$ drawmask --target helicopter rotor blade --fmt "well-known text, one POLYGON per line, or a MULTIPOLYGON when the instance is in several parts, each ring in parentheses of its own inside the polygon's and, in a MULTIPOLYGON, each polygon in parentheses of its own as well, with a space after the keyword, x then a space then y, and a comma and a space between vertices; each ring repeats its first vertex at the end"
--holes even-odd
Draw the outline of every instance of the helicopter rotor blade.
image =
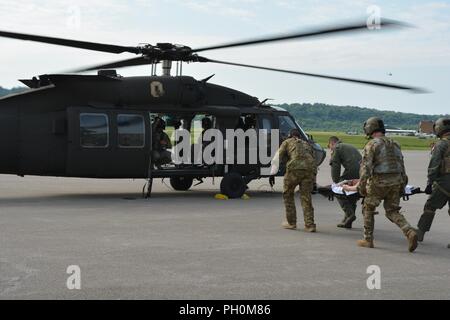
POLYGON ((10 32, 4 31, 0 31, 0 37, 31 41, 44 43, 63 46, 90 50, 104 52, 119 54, 121 53, 128 52, 138 54, 140 53, 139 48, 107 44, 74 40, 59 38, 43 36, 10 32))
POLYGON ((128 67, 152 64, 152 60, 147 57, 143 56, 142 57, 138 57, 109 63, 87 67, 71 71, 69 72, 75 72, 73 73, 92 71, 102 69, 111 69, 128 67))
POLYGON ((242 67, 264 70, 306 76, 348 82, 380 87, 402 90, 406 90, 415 93, 428 93, 428 91, 422 88, 406 86, 392 83, 388 83, 375 81, 369 81, 365 80, 334 76, 318 74, 309 73, 289 70, 258 66, 237 63, 215 60, 206 58, 202 58, 202 62, 207 62, 228 65, 242 67))
MULTIPOLYGON (((214 46, 211 46, 194 49, 191 52, 199 52, 220 49, 253 45, 267 43, 312 37, 316 37, 329 35, 343 33, 356 32, 366 30, 370 31, 367 22, 356 22, 313 29, 306 31, 296 32, 285 34, 269 36, 241 41, 222 44, 214 46)), ((386 28, 408 26, 407 24, 393 20, 383 19, 380 23, 379 27, 382 29, 386 28)))

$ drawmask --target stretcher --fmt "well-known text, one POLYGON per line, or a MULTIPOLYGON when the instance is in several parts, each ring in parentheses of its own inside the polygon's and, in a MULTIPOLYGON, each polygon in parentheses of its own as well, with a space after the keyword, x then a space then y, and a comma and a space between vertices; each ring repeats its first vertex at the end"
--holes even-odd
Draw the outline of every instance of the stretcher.
MULTIPOLYGON (((333 184, 325 186, 317 186, 317 192, 331 201, 334 201, 334 198, 339 198, 352 197, 365 198, 357 192, 351 191, 353 192, 343 191, 343 185, 349 183, 349 181, 344 181, 337 184, 333 184)), ((407 185, 404 190, 402 197, 403 201, 408 201, 410 196, 418 194, 422 194, 426 193, 420 189, 422 188, 409 185, 407 185)))

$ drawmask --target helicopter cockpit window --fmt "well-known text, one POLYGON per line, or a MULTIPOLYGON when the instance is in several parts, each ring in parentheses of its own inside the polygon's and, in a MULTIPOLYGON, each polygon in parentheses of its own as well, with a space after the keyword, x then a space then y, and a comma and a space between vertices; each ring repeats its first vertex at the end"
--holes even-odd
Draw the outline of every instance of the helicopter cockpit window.
POLYGON ((80 142, 82 147, 89 148, 107 148, 109 144, 109 132, 108 117, 106 114, 102 114, 82 113, 80 116, 80 142))
POLYGON ((279 131, 281 139, 284 140, 289 136, 291 130, 293 129, 297 129, 297 127, 295 123, 290 116, 279 116, 279 131))
POLYGON ((145 143, 145 126, 144 119, 141 115, 120 114, 117 116, 118 134, 118 141, 119 147, 124 148, 140 148, 144 147, 145 143))

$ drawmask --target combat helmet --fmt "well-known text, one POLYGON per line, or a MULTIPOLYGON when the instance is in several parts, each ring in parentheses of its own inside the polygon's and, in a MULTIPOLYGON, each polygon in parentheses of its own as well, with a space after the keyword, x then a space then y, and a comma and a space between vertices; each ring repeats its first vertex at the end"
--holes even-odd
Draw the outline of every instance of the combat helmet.
POLYGON ((441 137, 446 133, 450 132, 450 118, 440 118, 435 122, 433 127, 435 134, 439 137, 441 137))
POLYGON ((377 117, 370 117, 364 124, 364 131, 366 135, 370 137, 373 133, 379 131, 385 133, 385 128, 383 120, 377 117))
POLYGON ((203 118, 201 122, 202 124, 202 128, 206 130, 211 129, 213 126, 212 120, 210 118, 206 117, 204 118, 203 118))
POLYGON ((153 126, 155 129, 159 129, 164 130, 166 129, 166 121, 160 117, 159 116, 154 119, 153 126))

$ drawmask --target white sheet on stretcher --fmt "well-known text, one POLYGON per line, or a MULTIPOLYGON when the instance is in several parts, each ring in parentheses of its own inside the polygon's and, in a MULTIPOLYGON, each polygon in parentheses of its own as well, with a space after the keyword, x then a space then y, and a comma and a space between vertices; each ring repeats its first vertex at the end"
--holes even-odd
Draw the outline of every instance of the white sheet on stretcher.
MULTIPOLYGON (((339 184, 332 184, 331 188, 332 188, 333 193, 338 194, 344 194, 348 196, 358 193, 353 191, 351 192, 344 191, 342 186, 339 184)), ((409 185, 408 184, 405 188, 405 195, 410 195, 412 194, 412 190, 416 187, 409 185)))
POLYGON ((338 184, 332 184, 331 188, 332 188, 333 193, 338 194, 344 194, 348 196, 358 193, 355 191, 344 191, 342 185, 338 184))

